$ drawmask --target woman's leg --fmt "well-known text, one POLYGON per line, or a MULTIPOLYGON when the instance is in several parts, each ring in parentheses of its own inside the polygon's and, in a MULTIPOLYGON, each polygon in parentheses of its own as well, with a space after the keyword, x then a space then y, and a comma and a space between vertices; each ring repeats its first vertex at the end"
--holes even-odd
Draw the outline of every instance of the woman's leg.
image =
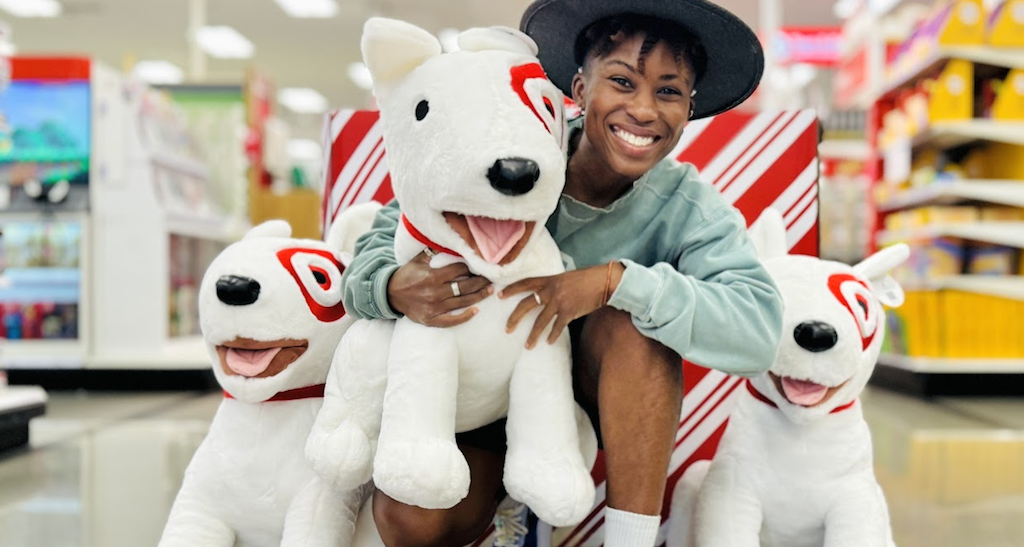
POLYGON ((502 489, 504 453, 460 444, 460 448, 469 464, 471 481, 469 492, 466 498, 452 508, 444 510, 430 510, 403 504, 392 499, 378 489, 374 494, 373 503, 374 519, 384 544, 388 547, 461 547, 474 541, 484 532, 493 519, 502 489))
POLYGON ((606 307, 589 315, 585 320, 574 351, 577 398, 592 410, 596 407, 607 469, 607 499, 609 508, 645 515, 661 514, 668 467, 679 423, 682 401, 682 361, 679 355, 656 341, 642 335, 634 326, 628 313, 606 307))

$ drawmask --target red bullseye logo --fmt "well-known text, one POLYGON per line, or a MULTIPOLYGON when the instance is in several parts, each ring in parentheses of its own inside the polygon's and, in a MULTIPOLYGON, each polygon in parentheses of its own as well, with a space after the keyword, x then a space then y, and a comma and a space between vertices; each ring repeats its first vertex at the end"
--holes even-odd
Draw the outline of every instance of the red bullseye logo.
POLYGON ((340 281, 344 267, 331 253, 322 250, 305 248, 290 248, 279 251, 276 256, 298 285, 311 312, 322 322, 335 322, 346 314, 341 301, 342 294, 340 281))
POLYGON ((870 289, 865 282, 849 274, 836 274, 829 277, 828 284, 830 291, 852 316, 861 335, 863 348, 865 351, 870 345, 878 331, 879 323, 878 313, 872 307, 873 297, 870 289))
POLYGON ((512 87, 520 99, 533 113, 553 136, 561 143, 562 133, 562 105, 555 103, 558 99, 554 92, 554 86, 548 79, 540 64, 536 63, 531 63, 512 67, 510 71, 512 87))

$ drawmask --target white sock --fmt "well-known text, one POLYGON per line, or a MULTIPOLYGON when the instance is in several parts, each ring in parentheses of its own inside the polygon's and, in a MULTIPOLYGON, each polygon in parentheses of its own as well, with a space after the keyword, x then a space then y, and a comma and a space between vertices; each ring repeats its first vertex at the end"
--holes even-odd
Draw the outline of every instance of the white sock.
POLYGON ((617 510, 606 506, 605 515, 605 547, 654 547, 659 529, 661 520, 661 515, 645 515, 617 510))

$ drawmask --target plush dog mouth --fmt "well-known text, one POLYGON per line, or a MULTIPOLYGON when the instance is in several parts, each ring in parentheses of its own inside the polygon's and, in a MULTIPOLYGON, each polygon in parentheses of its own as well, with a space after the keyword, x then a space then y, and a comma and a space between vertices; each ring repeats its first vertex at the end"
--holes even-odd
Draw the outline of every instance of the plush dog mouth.
POLYGON ((845 381, 838 386, 830 387, 808 381, 779 376, 769 372, 769 376, 780 393, 792 404, 809 408, 823 404, 832 398, 838 390, 842 388, 846 383, 845 381))
POLYGON ((489 263, 503 265, 513 262, 518 256, 529 240, 536 223, 535 221, 505 220, 459 214, 452 212, 444 212, 443 214, 449 226, 482 258, 489 263))
POLYGON ((237 338, 216 347, 221 366, 226 374, 251 378, 265 378, 277 375, 298 359, 308 348, 308 340, 301 340, 285 339, 274 341, 258 341, 246 338, 237 338))

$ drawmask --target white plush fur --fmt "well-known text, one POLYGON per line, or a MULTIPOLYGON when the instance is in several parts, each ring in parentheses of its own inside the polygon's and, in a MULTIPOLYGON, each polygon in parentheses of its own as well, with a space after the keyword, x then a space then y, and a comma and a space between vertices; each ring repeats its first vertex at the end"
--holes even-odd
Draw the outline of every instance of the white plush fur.
POLYGON ((855 266, 804 256, 786 255, 785 231, 781 216, 769 209, 750 230, 765 265, 779 287, 785 302, 783 334, 777 357, 769 372, 750 379, 751 385, 776 406, 758 399, 744 387, 713 461, 694 464, 680 480, 674 493, 668 547, 733 547, 884 547, 893 545, 885 498, 874 476, 871 438, 858 398, 873 370, 884 338, 884 306, 900 306, 904 293, 887 272, 907 258, 909 249, 903 245, 886 248, 855 266), (818 321, 835 329, 836 345, 813 352, 797 343, 800 325, 818 321))
POLYGON ((341 246, 345 229, 366 230, 366 222, 354 217, 352 222, 335 228, 326 242, 290 238, 291 228, 285 221, 270 221, 253 228, 243 240, 228 247, 210 265, 200 287, 200 321, 216 378, 228 394, 215 415, 208 434, 189 465, 159 545, 163 547, 251 547, 289 545, 336 547, 349 545, 365 488, 340 489, 317 476, 304 456, 304 444, 323 400, 319 397, 267 402, 278 393, 325 383, 333 352, 351 320, 341 316, 341 246), (218 296, 218 281, 227 276, 251 279, 259 284, 258 296, 250 303, 228 304, 218 296), (247 354, 224 346, 248 347, 293 346, 304 341, 309 347, 289 364, 285 349, 269 359, 275 350, 247 354))
MULTIPOLYGON (((450 508, 466 496, 470 480, 467 463, 455 443, 454 434, 486 425, 507 415, 508 448, 503 482, 511 496, 529 505, 543 520, 561 526, 581 521, 593 506, 594 485, 580 447, 581 436, 594 451, 593 430, 586 419, 581 432, 571 387, 569 339, 564 333, 553 346, 542 342, 528 352, 523 346, 536 313, 529 314, 514 333, 506 335, 504 325, 520 298, 502 300, 492 296, 479 304, 479 314, 461 326, 444 329, 426 327, 410 320, 357 322, 344 338, 335 355, 324 406, 306 449, 318 472, 345 488, 359 485, 372 476, 376 486, 398 501, 428 508, 450 508)), ((561 94, 545 77, 525 80, 525 101, 512 89, 512 68, 537 63, 535 44, 520 32, 505 28, 472 29, 459 36, 460 52, 442 54, 439 42, 422 29, 400 21, 373 18, 365 26, 362 45, 381 110, 389 167, 396 196, 413 225, 437 245, 459 252, 464 259, 440 253, 431 260, 434 268, 463 259, 473 272, 491 279, 497 290, 522 278, 562 273, 561 255, 543 225, 556 206, 564 181, 564 125, 561 94), (464 238, 446 222, 443 212, 534 223, 532 234, 514 261, 486 260, 476 252, 480 241, 464 238), (488 182, 488 171, 499 159, 526 158, 537 163, 541 172, 531 192, 506 196, 488 182), (430 109, 419 122, 415 113, 424 100, 430 109), (544 108, 545 97, 553 106, 553 113, 544 108)), ((426 248, 401 225, 394 245, 399 264, 407 262, 426 248)))

